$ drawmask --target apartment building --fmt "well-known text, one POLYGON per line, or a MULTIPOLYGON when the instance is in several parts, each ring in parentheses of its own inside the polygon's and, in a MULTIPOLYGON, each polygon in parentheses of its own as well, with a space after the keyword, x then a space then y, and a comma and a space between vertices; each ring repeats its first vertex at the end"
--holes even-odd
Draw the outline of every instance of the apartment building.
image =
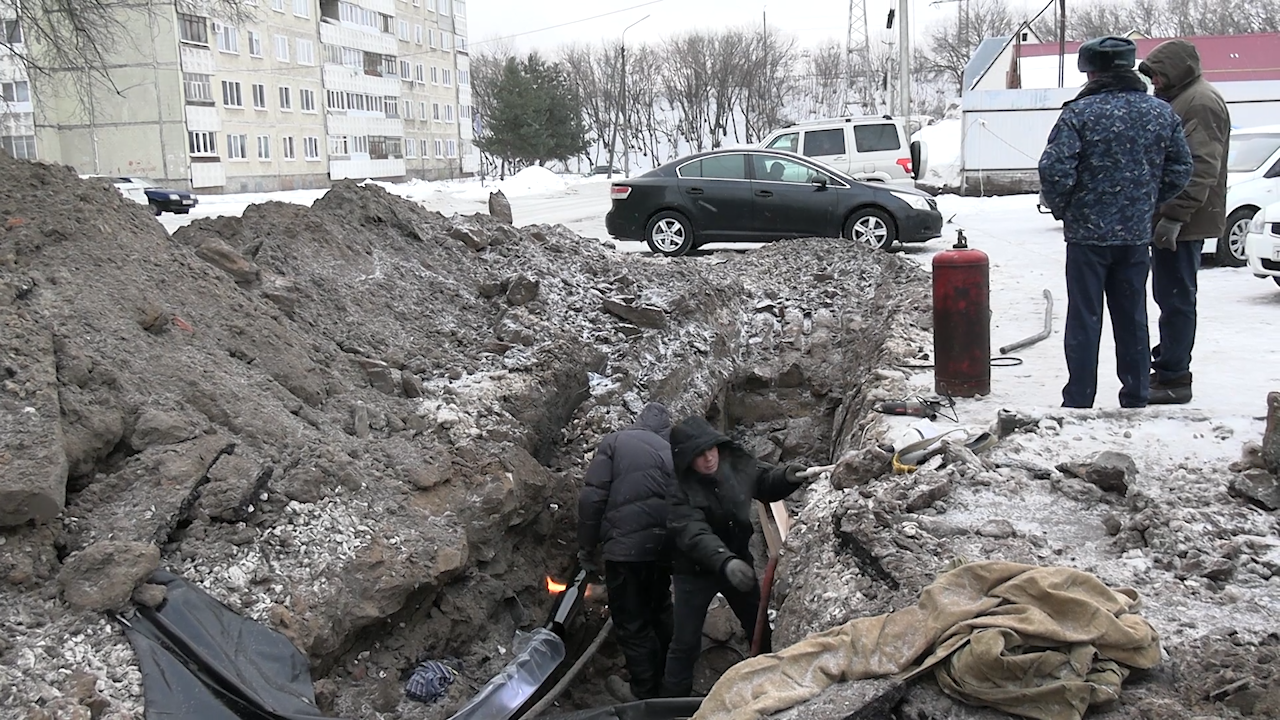
MULTIPOLYGON (((0 107, 0 134, 17 155, 71 164, 83 173, 142 176, 207 192, 255 192, 327 186, 333 180, 353 178, 455 177, 463 173, 470 129, 469 88, 462 90, 459 62, 466 67, 465 3, 458 0, 247 0, 237 22, 210 12, 217 5, 182 0, 177 4, 123 5, 117 10, 123 35, 107 83, 90 81, 84 73, 64 72, 35 88, 17 83, 21 68, 0 56, 6 103, 0 107)), ((4 25, 6 32, 21 32, 16 23, 4 25)))
POLYGON ((17 19, 0 17, 0 37, 5 41, 0 46, 0 148, 14 157, 33 160, 37 155, 30 85, 25 68, 18 61, 10 47, 20 52, 24 49, 24 40, 21 26, 17 19))

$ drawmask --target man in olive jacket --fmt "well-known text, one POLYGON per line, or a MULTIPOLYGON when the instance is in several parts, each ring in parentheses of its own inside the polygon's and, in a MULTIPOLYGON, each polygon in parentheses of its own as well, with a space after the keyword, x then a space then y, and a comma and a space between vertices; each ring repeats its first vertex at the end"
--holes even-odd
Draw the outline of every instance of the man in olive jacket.
POLYGON ((1184 191, 1157 209, 1151 255, 1153 296, 1160 309, 1159 344, 1153 348, 1149 404, 1182 404, 1192 401, 1191 357, 1196 331, 1197 274, 1205 238, 1221 238, 1226 224, 1227 160, 1231 124, 1228 109, 1221 95, 1202 77, 1200 59, 1194 44, 1176 38, 1154 48, 1138 69, 1152 81, 1156 96, 1170 103, 1172 110, 1181 119, 1194 164, 1192 176, 1184 191))
MULTIPOLYGON (((667 656, 661 694, 666 697, 689 697, 692 692, 694 666, 702 649, 702 630, 710 603, 718 592, 725 597, 749 638, 753 636, 761 595, 749 546, 753 531, 753 499, 771 503, 788 497, 804 482, 800 475, 803 465, 774 466, 762 462, 722 434, 700 416, 684 419, 672 430, 671 440, 676 482, 669 500, 668 528, 675 542, 673 577, 675 621, 673 638, 667 656)), ((770 631, 765 624, 762 651, 771 652, 770 631)))

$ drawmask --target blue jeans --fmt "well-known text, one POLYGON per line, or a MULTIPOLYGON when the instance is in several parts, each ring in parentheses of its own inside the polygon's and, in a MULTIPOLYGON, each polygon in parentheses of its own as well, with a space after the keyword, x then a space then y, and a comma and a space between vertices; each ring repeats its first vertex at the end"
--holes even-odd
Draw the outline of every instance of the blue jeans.
POLYGON ((1068 298, 1068 308, 1063 345, 1070 379, 1063 390, 1063 407, 1088 408, 1093 406, 1097 388, 1097 374, 1104 296, 1110 313, 1116 349, 1117 373, 1122 385, 1119 400, 1122 407, 1146 407, 1149 395, 1149 376, 1151 361, 1146 306, 1146 284, 1151 261, 1148 245, 1117 245, 1103 246, 1068 244, 1066 255, 1066 279, 1068 298))
POLYGON ((1160 309, 1159 325, 1160 343, 1151 350, 1152 367, 1158 383, 1169 383, 1182 380, 1190 375, 1191 356, 1196 333, 1197 315, 1196 309, 1198 288, 1197 277, 1204 245, 1204 240, 1178 241, 1176 251, 1151 248, 1151 274, 1153 297, 1160 309))

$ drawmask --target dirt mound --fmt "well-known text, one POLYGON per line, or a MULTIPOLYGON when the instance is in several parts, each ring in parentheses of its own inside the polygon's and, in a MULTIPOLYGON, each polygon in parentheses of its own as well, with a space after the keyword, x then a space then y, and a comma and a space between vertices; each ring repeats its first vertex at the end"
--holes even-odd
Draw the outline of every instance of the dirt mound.
MULTIPOLYGON (((67 168, 13 161, 0 154, 0 368, 0 492, 5 553, 0 558, 0 704, 54 715, 91 703, 98 718, 140 717, 142 685, 130 648, 108 615, 156 562, 198 583, 230 606, 285 632, 310 658, 325 705, 359 716, 400 706, 405 717, 440 717, 448 707, 401 703, 397 676, 422 656, 461 656, 467 672, 452 698, 464 697, 506 663, 514 631, 538 624, 547 601, 543 578, 570 563, 577 478, 597 438, 626 422, 649 399, 664 401, 678 414, 717 409, 774 438, 775 456, 825 462, 832 430, 811 417, 815 400, 828 421, 861 401, 859 380, 927 295, 921 273, 891 256, 826 241, 791 241, 749 254, 671 261, 619 254, 558 227, 513 228, 486 216, 445 217, 371 187, 341 182, 311 208, 275 203, 249 207, 243 217, 198 221, 169 238, 151 216, 104 184, 80 180, 67 168), (768 406, 742 414, 743 392, 768 406)), ((143 586, 133 598, 155 604, 155 588, 143 586)))

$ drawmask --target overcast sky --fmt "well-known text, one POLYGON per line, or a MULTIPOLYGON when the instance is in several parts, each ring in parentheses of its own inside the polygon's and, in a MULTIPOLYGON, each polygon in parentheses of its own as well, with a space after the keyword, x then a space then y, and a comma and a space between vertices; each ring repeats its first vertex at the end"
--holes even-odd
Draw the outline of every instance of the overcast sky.
MULTIPOLYGON (((618 38, 626 26, 649 15, 627 33, 628 41, 652 41, 688 30, 750 25, 758 28, 766 11, 768 26, 788 31, 806 45, 813 45, 827 39, 845 40, 848 18, 849 0, 661 0, 653 4, 598 18, 538 32, 522 34, 514 40, 522 50, 554 48, 560 44, 618 38)), ((486 40, 538 30, 640 5, 647 0, 468 0, 468 31, 473 49, 481 51, 486 40)), ((914 14, 911 21, 916 37, 928 24, 955 17, 957 3, 931 4, 931 0, 911 0, 914 14)), ((869 27, 882 33, 889 8, 898 6, 897 0, 866 0, 869 27)))

